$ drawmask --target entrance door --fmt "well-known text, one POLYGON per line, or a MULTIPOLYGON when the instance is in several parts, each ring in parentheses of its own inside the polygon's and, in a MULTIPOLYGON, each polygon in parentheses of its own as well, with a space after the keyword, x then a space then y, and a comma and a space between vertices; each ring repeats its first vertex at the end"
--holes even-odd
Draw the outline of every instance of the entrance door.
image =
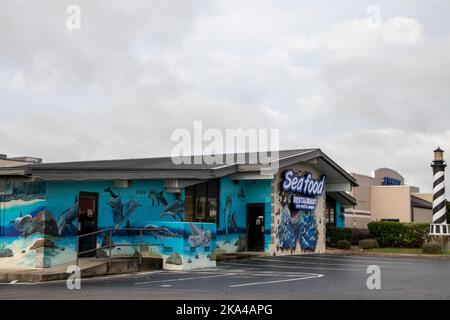
MULTIPOLYGON (((94 193, 80 192, 79 196, 78 219, 78 234, 79 236, 91 233, 97 231, 97 221, 98 199, 98 193, 94 193)), ((94 249, 97 247, 97 236, 95 233, 94 235, 90 235, 79 238, 78 248, 78 252, 82 252, 94 249)), ((96 256, 96 251, 94 250, 88 253, 80 254, 80 257, 92 257, 96 256)))
POLYGON ((264 208, 264 204, 248 204, 247 207, 247 249, 250 251, 264 251, 264 215, 265 211, 264 208))

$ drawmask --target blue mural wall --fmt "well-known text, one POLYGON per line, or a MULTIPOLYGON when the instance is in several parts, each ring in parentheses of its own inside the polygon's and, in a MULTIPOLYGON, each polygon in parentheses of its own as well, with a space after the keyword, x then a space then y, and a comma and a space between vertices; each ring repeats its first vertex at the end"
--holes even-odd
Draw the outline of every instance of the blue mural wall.
POLYGON ((137 255, 141 251, 144 256, 164 258, 164 267, 171 269, 189 268, 215 265, 215 246, 216 228, 214 224, 183 223, 184 213, 183 193, 178 200, 175 194, 164 192, 163 181, 159 180, 133 181, 128 188, 114 188, 112 181, 74 182, 51 182, 36 184, 18 184, 10 195, 0 197, 1 222, 0 229, 0 267, 17 268, 25 268, 48 267, 70 262, 75 260, 77 249, 76 239, 78 220, 79 192, 98 192, 98 230, 126 228, 145 228, 145 232, 141 235, 133 231, 116 230, 99 234, 97 238, 97 248, 105 246, 112 242, 114 246, 112 250, 106 249, 99 249, 96 254, 101 257, 137 255), (136 245, 145 243, 144 247, 136 245))
POLYGON ((232 253, 246 250, 247 206, 249 204, 263 203, 265 207, 265 248, 267 251, 270 243, 271 207, 271 180, 245 180, 233 181, 226 177, 220 178, 220 197, 217 234, 217 253, 232 253))
MULTIPOLYGON (((46 184, 42 182, 31 182, 27 183, 19 182, 7 182, 6 183, 8 191, 0 195, 0 267, 9 268, 29 269, 42 264, 44 258, 42 236, 47 234, 52 237, 59 237, 56 221, 53 218, 46 210, 46 184)), ((54 253, 49 251, 50 254, 54 253)))
POLYGON ((344 208, 341 203, 337 200, 336 201, 335 213, 336 217, 335 216, 336 223, 336 227, 339 228, 343 228, 345 227, 345 223, 344 208))

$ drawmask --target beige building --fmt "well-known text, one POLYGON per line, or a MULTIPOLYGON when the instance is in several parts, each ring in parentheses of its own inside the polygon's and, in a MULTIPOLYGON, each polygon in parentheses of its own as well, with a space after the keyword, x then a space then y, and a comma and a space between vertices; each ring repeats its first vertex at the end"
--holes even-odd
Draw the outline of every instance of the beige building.
POLYGON ((357 205, 352 209, 345 210, 345 221, 346 227, 362 228, 366 228, 368 223, 372 221, 388 221, 411 222, 431 222, 432 214, 432 194, 421 193, 417 187, 406 185, 403 176, 394 170, 386 168, 382 168, 375 171, 372 176, 358 174, 352 173, 359 186, 354 188, 350 194, 357 200, 357 205))
POLYGON ((9 157, 5 154, 0 154, 0 168, 5 167, 13 167, 23 165, 42 163, 42 159, 27 156, 21 157, 9 157))

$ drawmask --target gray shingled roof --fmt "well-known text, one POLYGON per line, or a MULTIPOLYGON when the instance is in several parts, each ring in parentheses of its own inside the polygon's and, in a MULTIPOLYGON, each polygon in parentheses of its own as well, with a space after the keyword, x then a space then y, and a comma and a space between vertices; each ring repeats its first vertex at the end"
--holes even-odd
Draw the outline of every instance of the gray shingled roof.
MULTIPOLYGON (((260 170, 261 164, 260 158, 257 165, 249 161, 258 153, 246 153, 244 154, 232 155, 235 161, 224 164, 208 164, 201 161, 201 157, 187 157, 185 163, 179 165, 173 162, 171 157, 132 159, 87 161, 33 164, 24 166, 8 168, 0 168, 0 176, 23 175, 42 180, 97 180, 134 179, 210 179, 240 172, 260 170), (239 163, 239 156, 243 156, 245 160, 239 163), (201 164, 196 164, 197 160, 201 164)), ((336 175, 356 185, 355 179, 327 156, 319 149, 299 149, 297 150, 287 150, 279 151, 278 159, 281 168, 299 162, 304 162, 320 158, 323 163, 335 169, 336 175)))

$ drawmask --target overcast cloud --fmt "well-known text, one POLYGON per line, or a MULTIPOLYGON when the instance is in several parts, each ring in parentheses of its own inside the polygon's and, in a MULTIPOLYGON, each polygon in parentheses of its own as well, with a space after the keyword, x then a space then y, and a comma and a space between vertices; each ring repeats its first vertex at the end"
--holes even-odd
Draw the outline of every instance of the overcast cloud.
POLYGON ((205 128, 280 128, 281 148, 320 147, 348 171, 366 174, 379 167, 392 167, 404 175, 408 183, 429 191, 432 178, 429 166, 434 148, 438 145, 450 152, 450 4, 449 0, 344 1, 232 0, 122 1, 17 1, 1 0, 0 8, 0 152, 13 156, 26 155, 41 157, 46 161, 65 161, 169 155, 173 145, 170 141, 171 132, 178 128, 193 128, 193 120, 203 120, 205 128), (81 29, 69 31, 66 26, 67 8, 72 3, 81 7, 81 29), (371 27, 366 9, 374 4, 382 11, 380 28, 371 27))

